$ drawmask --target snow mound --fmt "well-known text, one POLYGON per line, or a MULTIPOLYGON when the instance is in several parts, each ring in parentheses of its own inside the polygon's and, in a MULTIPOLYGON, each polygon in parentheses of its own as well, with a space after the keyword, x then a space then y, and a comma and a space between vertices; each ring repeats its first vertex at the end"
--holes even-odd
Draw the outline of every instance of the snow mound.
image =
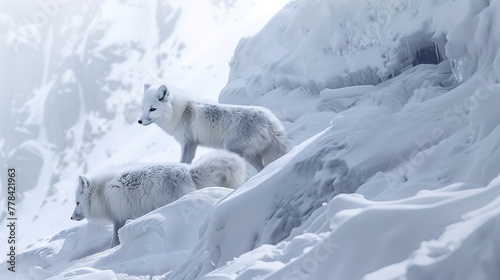
MULTIPOLYGON (((472 40, 461 33, 448 32, 460 24, 473 28, 470 24, 476 20, 475 15, 488 6, 488 1, 433 1, 429 0, 417 1, 354 1, 346 0, 324 1, 292 1, 283 9, 255 36, 241 40, 233 57, 228 84, 221 93, 220 100, 231 103, 241 103, 242 97, 260 97, 280 87, 290 90, 302 87, 314 94, 319 94, 321 90, 357 85, 375 84, 397 75, 412 66, 429 63, 438 64, 440 61, 450 59, 459 65, 477 62, 478 56, 484 57, 481 51, 467 52, 467 45, 460 47, 456 44, 458 40, 480 43, 490 34, 471 33, 476 40, 472 40), (457 11, 452 15, 446 16, 450 10, 457 11), (446 45, 451 40, 453 45, 446 45)), ((463 70, 457 75, 471 76, 463 70)), ((467 65, 466 69, 473 69, 475 65, 467 65)))

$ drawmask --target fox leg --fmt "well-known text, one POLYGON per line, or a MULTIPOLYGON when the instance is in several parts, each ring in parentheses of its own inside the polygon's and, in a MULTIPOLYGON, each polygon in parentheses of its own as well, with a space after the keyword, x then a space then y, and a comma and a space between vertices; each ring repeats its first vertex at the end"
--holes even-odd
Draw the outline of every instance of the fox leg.
POLYGON ((259 155, 254 155, 256 156, 249 157, 245 157, 245 159, 258 171, 256 172, 260 172, 264 167, 261 156, 259 155))
POLYGON ((124 223, 119 222, 115 222, 114 224, 113 222, 113 235, 112 239, 111 248, 112 248, 120 244, 118 236, 118 231, 122 226, 123 228, 124 223))
POLYGON ((248 151, 250 147, 246 146, 246 143, 243 145, 239 142, 233 139, 230 140, 232 141, 228 141, 224 144, 224 148, 229 151, 237 154, 243 158, 247 161, 255 168, 257 172, 260 172, 264 167, 261 155, 247 152, 248 151))
POLYGON ((186 163, 191 164, 194 158, 198 144, 193 141, 186 141, 182 146, 182 150, 181 163, 186 163))

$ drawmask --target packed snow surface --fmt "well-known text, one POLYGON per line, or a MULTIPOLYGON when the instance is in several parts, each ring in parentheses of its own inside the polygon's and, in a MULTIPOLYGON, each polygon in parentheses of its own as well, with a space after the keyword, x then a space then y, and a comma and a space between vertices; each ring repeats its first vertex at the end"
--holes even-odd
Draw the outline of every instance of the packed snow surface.
MULTIPOLYGON (((18 279, 201 279, 349 279, 377 280, 384 279, 462 279, 495 280, 500 278, 500 116, 497 111, 500 100, 500 0, 440 0, 403 1, 303 0, 290 2, 269 21, 255 36, 242 39, 234 51, 228 83, 221 91, 219 102, 268 106, 283 122, 290 142, 294 147, 288 154, 272 163, 234 192, 216 187, 200 190, 127 224, 119 232, 122 245, 109 250, 109 228, 84 224, 61 232, 31 246, 19 254, 18 279)), ((139 147, 157 135, 132 125, 117 132, 107 132, 91 149, 90 154, 112 146, 116 138, 137 141, 137 148, 129 151, 140 158, 145 152, 139 147), (135 134, 145 139, 135 140, 135 134)), ((95 129, 106 125, 105 118, 89 114, 95 129)), ((12 277, 2 262, 0 277, 12 277)), ((120 151, 109 156, 120 162, 120 151)), ((47 89, 41 88, 39 96, 47 95, 47 89)), ((95 156, 95 163, 103 161, 95 156)))

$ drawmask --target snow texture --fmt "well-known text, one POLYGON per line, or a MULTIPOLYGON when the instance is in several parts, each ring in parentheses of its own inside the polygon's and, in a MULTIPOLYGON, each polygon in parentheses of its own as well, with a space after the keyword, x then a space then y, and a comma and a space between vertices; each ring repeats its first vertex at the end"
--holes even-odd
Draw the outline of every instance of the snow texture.
MULTIPOLYGON (((50 239, 36 243, 20 254, 18 279, 97 279, 312 279, 414 280, 427 279, 464 279, 495 280, 500 278, 500 119, 497 108, 500 103, 500 0, 429 0, 407 1, 298 0, 289 2, 255 36, 243 38, 234 51, 228 82, 218 98, 223 103, 267 106, 283 121, 290 141, 295 147, 288 154, 269 165, 234 192, 217 187, 201 190, 128 223, 120 231, 121 247, 105 250, 110 235, 107 228, 86 225, 64 230, 50 239), (191 223, 184 223, 183 209, 190 213, 191 223)), ((126 125, 123 130, 107 132, 91 151, 95 153, 119 137, 137 141, 137 147, 157 136, 126 125), (129 135, 141 135, 147 140, 135 140, 129 135)), ((91 114, 93 129, 106 126, 106 118, 91 114)), ((41 89, 30 102, 47 95, 48 89, 41 89)), ((1 263, 0 277, 10 276, 1 263)), ((145 152, 138 148, 130 152, 139 157, 145 152)), ((24 144, 28 151, 37 145, 33 142, 24 144)), ((111 156, 114 161, 124 160, 118 153, 111 156)))

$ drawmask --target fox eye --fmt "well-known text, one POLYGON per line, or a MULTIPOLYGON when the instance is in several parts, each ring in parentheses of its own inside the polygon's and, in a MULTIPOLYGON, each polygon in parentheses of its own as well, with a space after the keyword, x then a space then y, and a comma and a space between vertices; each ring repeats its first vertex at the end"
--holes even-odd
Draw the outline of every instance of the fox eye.
POLYGON ((150 110, 148 111, 152 112, 156 110, 156 108, 150 108, 150 110))
POLYGON ((77 207, 80 203, 81 202, 76 202, 77 207))

